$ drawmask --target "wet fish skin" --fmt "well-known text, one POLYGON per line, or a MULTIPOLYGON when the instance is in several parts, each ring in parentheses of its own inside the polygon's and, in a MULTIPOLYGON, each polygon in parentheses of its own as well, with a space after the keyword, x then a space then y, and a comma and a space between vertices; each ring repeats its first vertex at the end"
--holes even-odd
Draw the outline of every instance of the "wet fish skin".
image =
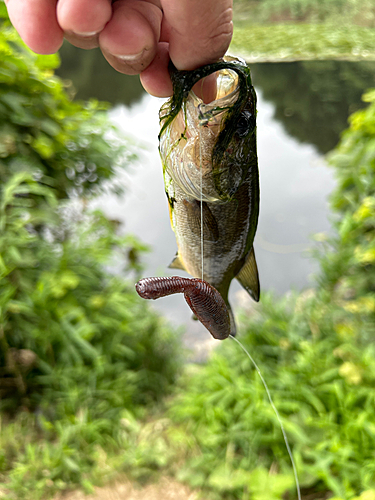
POLYGON ((256 147, 256 98, 248 66, 241 60, 230 58, 193 71, 172 72, 174 94, 170 101, 162 107, 160 114, 161 130, 159 137, 166 192, 170 210, 171 224, 176 236, 178 252, 170 267, 183 269, 195 277, 201 277, 219 291, 230 311, 228 292, 231 281, 235 276, 255 300, 259 300, 259 280, 253 245, 259 214, 259 178, 256 147), (215 101, 213 108, 197 100, 191 89, 201 78, 219 70, 238 76, 238 86, 228 96, 215 101), (202 269, 201 237, 201 202, 203 219, 203 274, 202 269))

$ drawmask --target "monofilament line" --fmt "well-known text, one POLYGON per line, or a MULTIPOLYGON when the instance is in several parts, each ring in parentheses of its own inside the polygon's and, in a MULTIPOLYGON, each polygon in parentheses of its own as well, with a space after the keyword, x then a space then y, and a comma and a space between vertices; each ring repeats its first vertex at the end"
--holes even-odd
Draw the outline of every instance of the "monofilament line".
POLYGON ((204 278, 204 258, 203 253, 204 249, 203 238, 203 176, 202 169, 203 171, 202 158, 202 152, 201 129, 201 124, 199 127, 199 144, 200 166, 200 211, 201 233, 200 237, 201 241, 201 275, 202 281, 204 278))
POLYGON ((253 358, 247 350, 238 339, 231 335, 228 336, 237 342, 237 343, 247 355, 251 361, 257 372, 262 382, 267 394, 270 403, 275 413, 281 429, 286 447, 290 458, 293 470, 296 486, 298 500, 301 500, 301 495, 298 477, 297 471, 291 450, 289 444, 288 440, 281 418, 272 398, 268 387, 262 375, 258 366, 253 358))

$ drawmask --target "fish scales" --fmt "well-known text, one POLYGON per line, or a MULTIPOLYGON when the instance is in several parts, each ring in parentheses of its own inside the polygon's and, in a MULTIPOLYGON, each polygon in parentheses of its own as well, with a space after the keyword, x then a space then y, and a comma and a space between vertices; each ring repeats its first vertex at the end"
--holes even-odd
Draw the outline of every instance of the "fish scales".
POLYGON ((251 177, 239 187, 238 198, 221 205, 206 203, 217 225, 218 239, 213 239, 210 232, 204 226, 203 237, 203 273, 202 275, 201 238, 200 226, 195 227, 193 231, 190 223, 192 210, 186 209, 185 194, 177 184, 170 188, 175 201, 172 216, 172 223, 178 244, 178 254, 185 270, 191 275, 197 277, 201 276, 219 291, 225 300, 227 298, 229 286, 232 280, 239 272, 245 263, 246 257, 252 246, 255 230, 255 219, 257 215, 251 208, 252 202, 256 202, 252 198, 257 195, 257 177, 251 177))

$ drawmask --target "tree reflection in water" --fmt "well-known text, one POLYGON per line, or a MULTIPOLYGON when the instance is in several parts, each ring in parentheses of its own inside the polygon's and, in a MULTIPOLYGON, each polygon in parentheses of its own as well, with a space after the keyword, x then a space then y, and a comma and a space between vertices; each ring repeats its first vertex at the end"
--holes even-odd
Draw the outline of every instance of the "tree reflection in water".
MULTIPOLYGON (((364 91, 375 85, 375 62, 319 61, 302 61, 289 63, 258 63, 251 66, 254 85, 261 90, 265 100, 272 102, 275 106, 274 118, 282 123, 289 135, 295 138, 300 142, 314 145, 320 153, 326 153, 337 144, 340 133, 346 128, 348 115, 364 106, 361 97, 364 91)), ((122 104, 129 106, 139 101, 144 93, 138 77, 120 74, 109 65, 98 48, 90 51, 81 50, 65 42, 60 52, 62 63, 57 71, 59 75, 72 81, 79 99, 88 99, 92 97, 115 104, 122 104)))
POLYGON ((369 88, 375 86, 375 62, 319 61, 304 61, 289 63, 260 63, 251 65, 254 86, 261 90, 265 100, 272 102, 275 106, 274 118, 282 123, 289 135, 304 143, 314 144, 320 153, 327 153, 337 144, 340 134, 347 126, 348 116, 365 105, 361 100, 362 94, 369 88))
POLYGON ((65 79, 71 80, 76 91, 76 98, 86 100, 93 98, 113 104, 122 104, 129 106, 139 101, 145 92, 142 87, 138 76, 131 76, 122 74, 113 69, 105 59, 99 49, 87 50, 80 49, 73 46, 66 42, 64 44, 60 51, 61 65, 56 72, 60 76, 65 79))

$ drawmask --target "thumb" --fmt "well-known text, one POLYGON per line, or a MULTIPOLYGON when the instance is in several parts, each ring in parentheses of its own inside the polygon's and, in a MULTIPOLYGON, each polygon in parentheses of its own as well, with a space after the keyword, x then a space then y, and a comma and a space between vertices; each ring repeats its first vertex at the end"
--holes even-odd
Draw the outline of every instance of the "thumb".
POLYGON ((167 34, 170 58, 178 70, 189 70, 216 61, 224 55, 228 48, 233 34, 232 9, 233 0, 161 0, 164 15, 163 28, 167 34))

